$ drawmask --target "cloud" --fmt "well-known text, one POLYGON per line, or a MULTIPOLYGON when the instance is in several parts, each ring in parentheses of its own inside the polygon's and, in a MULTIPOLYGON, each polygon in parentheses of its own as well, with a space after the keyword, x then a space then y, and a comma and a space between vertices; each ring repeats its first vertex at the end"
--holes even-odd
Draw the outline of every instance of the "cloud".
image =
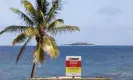
POLYGON ((122 13, 122 10, 120 9, 109 6, 105 6, 107 7, 100 8, 97 12, 101 14, 114 15, 121 13, 122 13))

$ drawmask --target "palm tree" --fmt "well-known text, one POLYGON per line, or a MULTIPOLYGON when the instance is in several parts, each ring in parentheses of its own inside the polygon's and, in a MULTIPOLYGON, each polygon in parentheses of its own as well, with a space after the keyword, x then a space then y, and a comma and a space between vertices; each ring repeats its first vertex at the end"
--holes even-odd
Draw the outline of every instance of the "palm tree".
POLYGON ((50 2, 47 0, 36 0, 36 4, 35 8, 28 0, 23 0, 22 3, 23 4, 26 11, 24 12, 23 12, 20 10, 15 8, 11 8, 12 11, 18 15, 22 19, 25 24, 24 26, 14 25, 9 26, 5 28, 5 29, 0 32, 0 34, 2 34, 6 32, 16 32, 20 34, 13 40, 12 44, 14 45, 22 43, 24 43, 18 54, 16 61, 17 64, 19 60, 27 45, 32 39, 36 40, 36 44, 37 42, 35 49, 33 53, 33 57, 34 57, 32 70, 31 74, 31 78, 35 77, 36 68, 36 64, 39 64, 44 62, 45 58, 45 54, 48 54, 52 57, 50 58, 56 59, 57 55, 58 57, 59 51, 56 42, 54 38, 54 37, 57 33, 66 32, 79 31, 79 28, 75 26, 65 25, 63 19, 57 19, 57 17, 56 17, 61 9, 61 4, 60 6, 61 1, 59 0, 55 0, 51 2, 50 2))

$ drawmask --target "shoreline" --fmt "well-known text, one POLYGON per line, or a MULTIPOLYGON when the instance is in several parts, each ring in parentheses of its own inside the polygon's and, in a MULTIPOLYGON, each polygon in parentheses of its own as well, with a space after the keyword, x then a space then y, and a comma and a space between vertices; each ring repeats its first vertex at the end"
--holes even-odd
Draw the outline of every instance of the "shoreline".
POLYGON ((77 77, 73 77, 63 76, 59 76, 57 77, 53 77, 39 78, 30 78, 27 80, 113 80, 110 78, 99 78, 101 77, 97 78, 87 78, 77 77))

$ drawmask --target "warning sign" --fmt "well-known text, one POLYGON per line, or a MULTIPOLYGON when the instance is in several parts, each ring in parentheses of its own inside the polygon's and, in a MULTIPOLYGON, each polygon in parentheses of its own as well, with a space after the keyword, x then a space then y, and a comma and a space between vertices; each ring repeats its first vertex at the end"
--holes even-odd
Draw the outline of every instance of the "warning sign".
POLYGON ((81 76, 81 56, 66 56, 66 76, 81 76))

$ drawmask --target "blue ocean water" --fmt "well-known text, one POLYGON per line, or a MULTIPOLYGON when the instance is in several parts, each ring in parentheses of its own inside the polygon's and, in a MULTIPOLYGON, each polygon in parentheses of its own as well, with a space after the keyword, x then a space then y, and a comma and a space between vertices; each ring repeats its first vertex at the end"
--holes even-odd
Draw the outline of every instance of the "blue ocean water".
MULTIPOLYGON (((37 65, 37 73, 36 73, 38 77, 42 77, 59 76, 65 76, 65 62, 66 56, 82 56, 82 76, 85 77, 95 77, 100 76, 112 78, 112 80, 132 80, 133 78, 133 46, 76 46, 60 46, 59 49, 60 49, 60 53, 59 57, 55 60, 50 59, 48 55, 46 58, 45 64, 42 64, 40 68, 37 65)), ((16 57, 20 48, 19 46, 15 47, 7 46, 1 46, 0 49, 0 80, 24 80, 27 78, 29 78, 32 66, 33 58, 32 59, 32 54, 34 47, 27 47, 27 48, 22 56, 22 57, 18 64, 16 66, 15 61, 16 57)))

